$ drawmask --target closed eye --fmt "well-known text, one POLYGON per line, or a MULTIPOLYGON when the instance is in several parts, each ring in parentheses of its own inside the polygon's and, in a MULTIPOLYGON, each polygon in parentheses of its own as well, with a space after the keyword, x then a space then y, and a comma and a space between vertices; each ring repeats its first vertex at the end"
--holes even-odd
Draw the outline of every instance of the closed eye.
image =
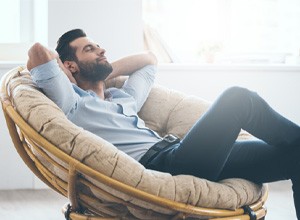
POLYGON ((90 45, 89 45, 85 47, 84 51, 87 52, 94 50, 92 49, 94 48, 90 45))
POLYGON ((84 52, 93 52, 96 48, 100 48, 101 47, 97 44, 95 45, 90 44, 86 45, 83 49, 84 52))

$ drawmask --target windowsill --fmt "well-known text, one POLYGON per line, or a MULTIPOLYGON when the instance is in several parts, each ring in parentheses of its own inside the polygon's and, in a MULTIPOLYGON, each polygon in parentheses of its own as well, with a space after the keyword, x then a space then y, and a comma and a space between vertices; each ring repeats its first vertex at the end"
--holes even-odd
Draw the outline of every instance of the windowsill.
POLYGON ((9 69, 14 68, 18 66, 22 66, 26 65, 26 62, 24 61, 0 61, 0 68, 3 69, 9 69))
POLYGON ((158 64, 158 69, 161 70, 172 70, 176 71, 189 70, 213 71, 227 70, 234 71, 270 71, 275 72, 280 71, 299 72, 300 74, 300 64, 198 64, 178 63, 165 63, 161 64, 158 64))
MULTIPOLYGON (((300 64, 199 64, 177 63, 164 63, 162 64, 158 64, 158 69, 161 70, 165 70, 180 71, 185 70, 218 71, 222 70, 239 71, 246 71, 244 70, 253 71, 282 71, 299 72, 300 74, 300 64)), ((14 68, 18 66, 22 66, 26 65, 26 61, 0 61, 0 69, 9 69, 14 68)))

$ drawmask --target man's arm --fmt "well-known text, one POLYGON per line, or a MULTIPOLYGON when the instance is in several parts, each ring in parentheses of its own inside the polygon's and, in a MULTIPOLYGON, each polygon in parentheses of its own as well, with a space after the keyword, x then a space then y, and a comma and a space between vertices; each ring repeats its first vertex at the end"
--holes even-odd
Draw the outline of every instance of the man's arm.
POLYGON ((35 67, 48 62, 54 59, 56 59, 60 67, 72 83, 77 84, 77 83, 71 72, 64 66, 59 57, 56 51, 53 51, 45 47, 41 44, 40 43, 36 43, 29 49, 28 53, 28 57, 29 57, 27 64, 27 68, 29 71, 35 67))
POLYGON ((155 55, 150 51, 146 51, 146 52, 138 54, 125 57, 118 60, 114 62, 112 62, 113 71, 107 78, 107 80, 118 76, 125 75, 129 75, 144 67, 148 65, 156 65, 157 63, 157 59, 155 55))
POLYGON ((41 44, 40 43, 36 43, 29 49, 28 53, 28 57, 29 57, 27 64, 27 69, 30 71, 34 68, 38 66, 48 62, 54 59, 57 59, 58 55, 48 49, 41 44))
POLYGON ((140 110, 147 98, 154 82, 155 78, 155 74, 157 69, 156 65, 148 65, 140 69, 135 72, 127 79, 122 88, 125 92, 131 95, 136 101, 137 112, 140 110))
POLYGON ((45 94, 61 108, 66 115, 75 107, 78 99, 78 95, 75 92, 67 76, 59 66, 59 61, 57 53, 50 50, 39 43, 37 43, 32 46, 28 52, 29 58, 27 64, 27 68, 30 72, 34 81, 35 81, 38 87, 42 89, 45 94))

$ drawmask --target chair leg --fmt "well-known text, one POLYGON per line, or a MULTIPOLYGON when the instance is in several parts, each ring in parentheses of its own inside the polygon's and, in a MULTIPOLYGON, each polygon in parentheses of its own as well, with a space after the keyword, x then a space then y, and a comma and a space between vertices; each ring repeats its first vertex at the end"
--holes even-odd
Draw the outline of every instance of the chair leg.
POLYGON ((63 207, 63 213, 65 217, 66 220, 70 220, 70 213, 72 212, 71 208, 72 209, 71 205, 69 203, 67 204, 63 207))

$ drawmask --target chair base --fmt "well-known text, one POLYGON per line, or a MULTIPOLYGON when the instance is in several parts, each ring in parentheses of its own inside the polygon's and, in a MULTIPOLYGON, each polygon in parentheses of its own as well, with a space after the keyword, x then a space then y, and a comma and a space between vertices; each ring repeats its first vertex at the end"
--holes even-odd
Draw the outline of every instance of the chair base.
POLYGON ((104 217, 96 216, 90 213, 79 213, 72 210, 72 206, 68 203, 63 206, 62 211, 64 215, 66 220, 112 220, 121 219, 119 218, 114 217, 108 218, 110 217, 104 217))
MULTIPOLYGON (((62 211, 65 216, 65 220, 112 220, 123 219, 121 220, 129 219, 133 220, 132 216, 129 218, 124 216, 120 217, 107 217, 97 216, 90 213, 80 213, 72 210, 72 206, 68 203, 63 206, 62 211)), ((245 212, 243 215, 227 217, 207 217, 207 219, 205 220, 265 220, 265 218, 267 211, 264 207, 261 207, 261 209, 255 212, 249 206, 245 206, 247 207, 244 207, 245 212)), ((179 219, 198 219, 194 217, 189 218, 184 215, 177 215, 176 217, 172 218, 172 220, 179 219)), ((203 219, 203 217, 200 218, 203 219)))

